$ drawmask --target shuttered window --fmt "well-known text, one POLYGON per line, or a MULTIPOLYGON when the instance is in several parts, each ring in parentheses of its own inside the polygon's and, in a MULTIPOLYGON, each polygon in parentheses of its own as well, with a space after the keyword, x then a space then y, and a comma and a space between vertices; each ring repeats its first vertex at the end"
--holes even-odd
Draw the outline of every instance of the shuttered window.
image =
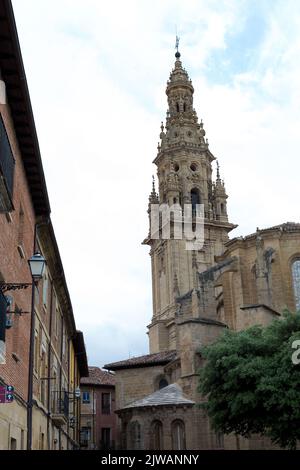
POLYGON ((0 293, 0 341, 5 341, 6 321, 7 302, 5 297, 1 290, 0 293))

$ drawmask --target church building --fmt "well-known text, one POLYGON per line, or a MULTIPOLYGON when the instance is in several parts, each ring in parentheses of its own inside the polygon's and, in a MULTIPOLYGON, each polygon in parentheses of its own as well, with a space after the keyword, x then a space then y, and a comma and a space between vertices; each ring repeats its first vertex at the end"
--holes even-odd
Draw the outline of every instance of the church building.
POLYGON ((117 448, 124 449, 182 450, 187 449, 266 449, 272 447, 269 440, 258 436, 247 439, 234 435, 224 436, 213 431, 206 412, 196 406, 205 399, 197 391, 199 370, 204 364, 198 349, 215 341, 226 328, 240 330, 255 324, 266 324, 280 316, 285 308, 295 311, 300 309, 300 224, 288 222, 281 225, 257 231, 252 235, 230 239, 228 234, 237 226, 229 220, 227 208, 227 195, 224 183, 220 176, 219 165, 209 147, 202 120, 198 121, 197 113, 193 107, 193 85, 183 65, 177 48, 175 65, 168 80, 166 90, 168 107, 165 125, 161 124, 160 143, 155 161, 159 186, 156 193, 154 182, 148 206, 150 225, 149 233, 143 243, 150 247, 152 274, 153 314, 149 327, 149 354, 106 365, 105 367, 116 372, 116 412, 118 417, 117 448), (187 249, 186 239, 153 237, 151 210, 154 204, 183 205, 191 204, 193 213, 198 204, 203 208, 204 228, 204 243, 194 249, 187 249), (212 180, 213 166, 216 165, 216 179, 212 180))

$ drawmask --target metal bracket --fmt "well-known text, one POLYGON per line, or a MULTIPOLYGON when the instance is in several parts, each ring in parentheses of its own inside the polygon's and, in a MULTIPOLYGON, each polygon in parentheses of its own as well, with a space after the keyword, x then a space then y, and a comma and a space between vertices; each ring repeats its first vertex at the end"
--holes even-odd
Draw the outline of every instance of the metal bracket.
POLYGON ((26 289, 31 286, 32 286, 32 283, 9 283, 1 282, 0 285, 0 289, 2 292, 3 293, 5 292, 19 290, 26 289))

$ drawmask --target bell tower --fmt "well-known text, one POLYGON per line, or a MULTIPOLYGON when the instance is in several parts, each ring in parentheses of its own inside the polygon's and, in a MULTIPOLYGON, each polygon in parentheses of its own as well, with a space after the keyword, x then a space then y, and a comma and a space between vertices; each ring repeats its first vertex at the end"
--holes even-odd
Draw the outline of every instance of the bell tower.
MULTIPOLYGON (((149 245, 152 267, 153 315, 149 330, 150 353, 166 350, 177 349, 176 313, 178 309, 177 298, 198 289, 198 273, 206 270, 215 264, 215 259, 223 253, 225 243, 228 239, 228 232, 237 226, 228 222, 227 207, 227 196, 224 183, 220 176, 219 163, 217 167, 216 180, 212 180, 212 164, 216 160, 210 150, 203 123, 199 122, 193 103, 194 88, 186 70, 183 68, 177 42, 176 62, 167 83, 166 91, 168 103, 165 125, 162 121, 157 155, 153 163, 157 166, 158 193, 153 180, 152 191, 149 198, 149 214, 150 228, 148 236, 143 243, 149 245), (201 248, 192 251, 186 249, 186 241, 182 239, 174 239, 151 238, 151 204, 178 204, 183 208, 185 204, 204 204, 204 243, 201 248)), ((193 311, 186 313, 191 316, 202 315, 195 303, 193 311)))

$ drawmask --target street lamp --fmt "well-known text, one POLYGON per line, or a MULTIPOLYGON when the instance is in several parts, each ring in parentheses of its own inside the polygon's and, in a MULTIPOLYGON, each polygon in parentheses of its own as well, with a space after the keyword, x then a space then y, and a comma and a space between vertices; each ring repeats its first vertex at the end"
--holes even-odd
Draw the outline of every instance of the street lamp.
MULTIPOLYGON (((45 258, 38 252, 35 252, 31 258, 28 261, 32 279, 31 283, 12 283, 0 282, 0 291, 3 296, 5 292, 26 289, 31 286, 31 308, 30 312, 26 312, 31 314, 30 336, 29 353, 29 365, 28 388, 27 417, 27 449, 31 451, 32 443, 32 419, 33 397, 33 371, 34 355, 35 323, 34 300, 35 285, 36 287, 39 280, 42 279, 45 268, 46 262, 45 258)), ((10 312, 10 314, 17 313, 17 312, 10 312)), ((18 311, 19 314, 24 312, 18 311)))
POLYGON ((45 268, 46 261, 44 257, 38 252, 36 252, 28 261, 33 281, 37 281, 43 277, 43 275, 45 268))
POLYGON ((0 282, 0 290, 4 293, 8 291, 13 291, 17 290, 26 289, 36 283, 41 279, 42 279, 46 263, 45 258, 37 251, 28 261, 29 266, 32 278, 32 283, 12 283, 0 282))

